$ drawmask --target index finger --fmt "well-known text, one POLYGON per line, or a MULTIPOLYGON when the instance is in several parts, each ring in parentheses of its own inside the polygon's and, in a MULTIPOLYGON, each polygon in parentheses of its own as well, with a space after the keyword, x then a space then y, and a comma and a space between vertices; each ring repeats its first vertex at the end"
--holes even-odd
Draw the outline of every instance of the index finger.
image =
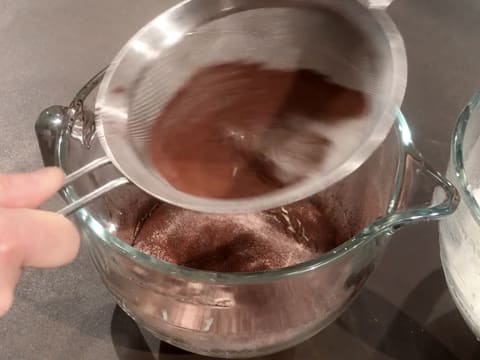
POLYGON ((21 207, 27 208, 39 206, 57 191, 63 185, 64 173, 58 168, 48 167, 32 172, 20 174, 0 174, 0 207, 6 207, 10 208, 21 207))

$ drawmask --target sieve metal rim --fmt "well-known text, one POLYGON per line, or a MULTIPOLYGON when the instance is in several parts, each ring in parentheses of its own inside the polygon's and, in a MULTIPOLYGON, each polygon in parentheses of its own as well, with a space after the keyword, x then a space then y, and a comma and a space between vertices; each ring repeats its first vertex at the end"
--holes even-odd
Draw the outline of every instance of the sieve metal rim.
POLYGON ((165 202, 191 210, 214 213, 233 213, 259 211, 280 206, 306 198, 330 186, 354 171, 368 158, 385 138, 393 125, 395 118, 394 107, 401 104, 405 92, 407 67, 406 54, 402 38, 392 21, 383 11, 367 9, 356 0, 348 1, 322 0, 259 0, 254 2, 246 0, 209 0, 208 2, 199 0, 187 0, 165 11, 145 26, 127 42, 111 63, 99 88, 96 101, 96 127, 100 142, 105 152, 116 168, 137 186, 149 194, 165 202), (168 185, 160 188, 158 175, 153 173, 138 160, 136 152, 131 148, 126 130, 128 117, 128 92, 119 90, 128 89, 130 84, 135 81, 137 72, 142 69, 138 65, 146 63, 136 61, 141 57, 154 58, 157 53, 149 46, 152 42, 161 43, 166 47, 173 45, 197 27, 207 22, 239 12, 266 8, 296 8, 314 10, 329 8, 339 13, 346 12, 355 12, 355 16, 364 18, 383 31, 375 35, 386 44, 386 51, 392 63, 392 85, 387 97, 393 109, 384 109, 383 120, 378 122, 374 130, 349 160, 331 172, 320 177, 310 178, 282 190, 254 198, 232 199, 225 200, 200 198, 179 191, 168 185))

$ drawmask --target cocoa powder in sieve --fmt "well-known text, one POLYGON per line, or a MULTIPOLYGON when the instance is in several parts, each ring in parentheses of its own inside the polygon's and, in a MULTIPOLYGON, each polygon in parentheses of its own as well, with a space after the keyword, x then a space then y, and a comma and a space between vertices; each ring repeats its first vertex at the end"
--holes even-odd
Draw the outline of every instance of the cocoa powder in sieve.
MULTIPOLYGON (((253 196, 276 190, 286 185, 274 173, 272 163, 262 155, 262 146, 272 139, 270 129, 282 129, 283 137, 274 139, 276 146, 289 141, 288 137, 295 136, 296 124, 290 120, 299 119, 331 123, 362 114, 366 108, 366 100, 362 93, 333 83, 326 77, 311 70, 302 69, 290 71, 268 69, 260 64, 226 63, 200 69, 172 98, 161 113, 152 130, 152 138, 149 148, 152 164, 176 189, 198 196, 229 198, 253 196)), ((344 240, 345 236, 322 213, 321 208, 307 200, 263 213, 229 215, 220 215, 199 213, 160 203, 138 230, 132 245, 145 253, 169 262, 198 269, 225 272, 250 272, 286 267, 309 260, 330 250, 344 240)), ((320 136, 313 140, 328 147, 328 140, 320 136)), ((323 154, 320 150, 316 155, 320 162, 323 154)))
POLYGON ((366 111, 366 98, 361 92, 337 85, 321 74, 308 69, 286 70, 270 69, 260 64, 234 62, 209 66, 201 69, 191 77, 167 103, 153 127, 149 151, 152 165, 167 181, 179 190, 194 195, 213 198, 239 198, 260 195, 279 189, 293 181, 279 176, 275 171, 275 162, 264 154, 282 146, 290 152, 300 151, 308 153, 310 163, 320 163, 329 144, 328 139, 320 135, 300 134, 301 130, 308 128, 308 121, 332 123, 359 116, 366 111), (307 141, 306 146, 302 147, 291 141, 295 137, 300 137, 303 142, 307 141))

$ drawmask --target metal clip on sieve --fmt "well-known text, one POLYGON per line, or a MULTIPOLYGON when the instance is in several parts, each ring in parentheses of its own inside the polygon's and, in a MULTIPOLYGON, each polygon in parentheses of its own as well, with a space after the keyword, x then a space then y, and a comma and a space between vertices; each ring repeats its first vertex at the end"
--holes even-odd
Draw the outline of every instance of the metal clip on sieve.
MULTIPOLYGON (((84 101, 102 80, 105 70, 104 68, 85 86, 78 92, 74 99, 68 107, 55 105, 48 108, 41 113, 35 125, 35 129, 44 163, 59 165, 55 159, 55 154, 59 152, 58 145, 61 136, 65 133, 81 142, 84 147, 89 148, 95 135, 95 124, 92 114, 87 114, 84 110, 84 101)), ((88 194, 82 197, 58 211, 58 213, 67 216, 114 189, 130 182, 126 177, 119 177, 110 181, 88 194)), ((65 177, 62 189, 64 189, 80 178, 104 166, 112 164, 110 160, 107 156, 94 160, 65 177)))

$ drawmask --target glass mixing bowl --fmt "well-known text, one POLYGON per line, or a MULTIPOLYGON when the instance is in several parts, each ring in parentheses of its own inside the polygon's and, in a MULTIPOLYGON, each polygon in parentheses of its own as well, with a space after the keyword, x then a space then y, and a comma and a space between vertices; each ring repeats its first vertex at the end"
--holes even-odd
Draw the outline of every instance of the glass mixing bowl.
POLYGON ((480 338, 480 208, 479 204, 480 200, 480 92, 475 94, 460 115, 453 135, 450 161, 447 173, 459 190, 461 197, 461 201, 457 211, 451 216, 442 220, 439 225, 442 264, 449 289, 456 304, 467 323, 476 335, 480 338))
MULTIPOLYGON (((426 164, 413 145, 411 133, 401 112, 388 137, 369 159, 347 178, 308 200, 321 207, 325 216, 335 223, 345 241, 332 250, 310 261, 286 268, 256 273, 222 273, 202 271, 171 264, 141 253, 122 240, 129 239, 135 226, 149 211, 156 201, 131 184, 123 185, 79 210, 72 216, 78 227, 104 283, 120 306, 136 321, 161 339, 181 348, 204 355, 230 358, 251 357, 280 351, 306 340, 327 326, 341 314, 358 293, 378 263, 391 234, 403 225, 414 222, 438 219, 453 212, 457 204, 457 192, 451 184, 426 164), (443 198, 432 204, 431 193, 436 185, 443 190, 443 198)), ((69 107, 53 106, 43 112, 36 123, 36 130, 45 165, 60 165, 68 174, 104 154, 93 132, 93 106, 97 86, 103 77, 103 70, 81 89, 69 107)), ((63 190, 62 196, 68 204, 119 176, 117 170, 109 164, 83 177, 63 190)))

